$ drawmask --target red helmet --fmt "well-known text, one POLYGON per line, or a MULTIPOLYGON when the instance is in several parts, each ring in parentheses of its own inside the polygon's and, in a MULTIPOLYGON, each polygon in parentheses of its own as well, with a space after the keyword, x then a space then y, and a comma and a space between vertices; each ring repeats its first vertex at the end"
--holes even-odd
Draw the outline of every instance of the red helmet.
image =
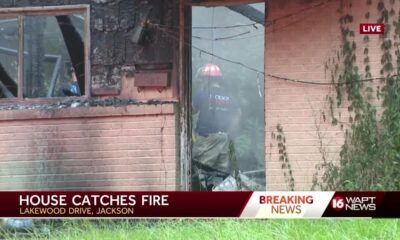
POLYGON ((223 75, 221 70, 217 65, 213 64, 207 64, 200 68, 199 71, 199 76, 202 77, 222 77, 223 75))

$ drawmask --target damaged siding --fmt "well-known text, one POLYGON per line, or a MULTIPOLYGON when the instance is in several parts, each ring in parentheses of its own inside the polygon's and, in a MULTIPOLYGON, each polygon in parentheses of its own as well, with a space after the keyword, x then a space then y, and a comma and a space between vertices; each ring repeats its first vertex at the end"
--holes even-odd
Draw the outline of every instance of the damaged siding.
POLYGON ((101 87, 112 88, 120 88, 124 70, 129 72, 134 71, 134 64, 146 64, 164 62, 172 62, 174 42, 156 31, 148 33, 146 39, 146 44, 140 45, 132 42, 131 40, 134 29, 143 19, 143 10, 150 7, 152 11, 147 19, 154 23, 166 25, 177 26, 178 20, 178 1, 154 0, 145 1, 141 0, 73 0, 23 0, 19 1, 7 0, 0 2, 0 8, 11 7, 60 6, 64 5, 83 4, 90 4, 90 10, 91 60, 92 89, 101 87))
POLYGON ((151 6, 153 11, 149 18, 152 22, 167 25, 178 25, 178 1, 100 0, 33 0, 9 1, 0 2, 0 7, 56 6, 74 4, 90 4, 90 69, 91 73, 90 86, 92 97, 89 101, 68 99, 56 102, 28 104, 29 100, 16 104, 0 104, 0 189, 20 190, 25 189, 61 189, 149 190, 175 190, 177 185, 176 124, 176 92, 174 82, 177 74, 173 71, 170 87, 161 90, 145 89, 139 92, 134 86, 135 64, 172 63, 175 68, 173 55, 178 44, 156 32, 149 33, 144 44, 140 45, 132 42, 131 38, 135 27, 142 18, 143 9, 151 6), (102 99, 94 96, 96 92, 101 92, 102 99), (115 97, 107 100, 107 93, 115 97))

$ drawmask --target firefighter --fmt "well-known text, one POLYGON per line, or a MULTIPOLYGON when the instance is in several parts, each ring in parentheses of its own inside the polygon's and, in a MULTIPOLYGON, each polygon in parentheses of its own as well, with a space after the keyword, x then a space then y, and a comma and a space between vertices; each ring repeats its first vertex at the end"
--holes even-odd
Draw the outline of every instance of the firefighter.
POLYGON ((193 137, 192 162, 192 186, 194 190, 211 190, 219 184, 232 173, 232 162, 230 156, 230 144, 232 144, 232 133, 237 129, 240 116, 240 110, 237 98, 225 87, 223 74, 220 68, 214 64, 207 64, 198 70, 198 81, 200 81, 206 86, 193 95, 193 114, 198 115, 193 137))

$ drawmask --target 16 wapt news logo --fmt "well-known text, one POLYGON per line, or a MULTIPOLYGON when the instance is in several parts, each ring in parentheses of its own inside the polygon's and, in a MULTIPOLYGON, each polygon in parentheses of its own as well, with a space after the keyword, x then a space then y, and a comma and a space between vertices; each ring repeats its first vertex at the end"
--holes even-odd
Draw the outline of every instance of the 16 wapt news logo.
POLYGON ((376 209, 376 197, 345 197, 337 196, 332 199, 331 203, 331 207, 336 211, 375 211, 376 209))

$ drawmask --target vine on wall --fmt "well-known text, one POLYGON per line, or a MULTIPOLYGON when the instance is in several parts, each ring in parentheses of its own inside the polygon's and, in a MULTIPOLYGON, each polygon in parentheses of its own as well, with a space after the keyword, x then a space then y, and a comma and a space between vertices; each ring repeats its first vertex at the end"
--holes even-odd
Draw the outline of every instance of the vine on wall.
MULTIPOLYGON (((376 21, 385 24, 385 33, 380 37, 381 61, 381 68, 380 72, 382 79, 379 85, 374 89, 371 84, 360 80, 372 77, 369 53, 369 37, 365 36, 359 47, 355 40, 353 17, 350 13, 352 8, 352 1, 342 1, 340 12, 342 16, 339 21, 340 25, 342 45, 336 56, 330 59, 327 64, 327 68, 331 69, 332 81, 335 85, 336 98, 329 96, 330 110, 333 125, 338 125, 340 116, 339 108, 343 107, 345 100, 347 100, 350 127, 346 130, 345 141, 341 149, 338 164, 327 162, 317 165, 317 170, 322 170, 322 176, 314 178, 314 186, 324 190, 400 190, 400 75, 400 11, 396 12, 394 7, 395 1, 391 0, 386 1, 382 0, 377 1, 367 0, 366 3, 371 10, 375 5, 381 16, 376 21), (357 61, 356 49, 363 47, 363 61, 365 68, 360 71, 357 61)), ((365 19, 371 19, 370 12, 365 12, 365 19)))
POLYGON ((288 184, 289 190, 294 191, 295 189, 295 179, 293 173, 292 166, 289 160, 286 144, 286 138, 284 133, 283 128, 279 123, 276 127, 276 133, 274 132, 273 131, 271 135, 272 139, 276 140, 279 153, 279 160, 281 163, 281 167, 286 183, 288 184))

